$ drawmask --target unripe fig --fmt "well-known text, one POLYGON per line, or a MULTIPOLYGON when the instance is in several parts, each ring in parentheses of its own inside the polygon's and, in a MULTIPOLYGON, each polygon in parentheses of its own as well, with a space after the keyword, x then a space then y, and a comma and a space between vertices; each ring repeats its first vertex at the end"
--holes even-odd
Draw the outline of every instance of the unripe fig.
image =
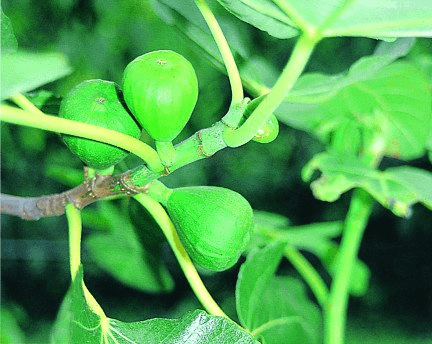
MULTIPOLYGON (((261 143, 269 143, 276 139, 279 132, 279 124, 277 119, 275 115, 271 114, 269 118, 258 130, 252 140, 261 143)), ((243 117, 241 123, 243 123, 252 113, 263 100, 264 100, 265 96, 261 96, 252 100, 252 101, 248 103, 244 112, 243 117)))
MULTIPOLYGON (((65 118, 87 123, 114 130, 138 138, 141 131, 138 125, 123 103, 121 97, 121 91, 116 83, 97 79, 85 81, 79 84, 69 91, 63 99, 60 105, 59 116, 65 118)), ((88 166, 98 170, 103 170, 119 162, 129 154, 125 150, 103 143, 84 138, 77 137, 69 135, 62 135, 64 141, 70 150, 75 154, 88 166)))
POLYGON ((192 64, 181 55, 175 52, 167 50, 161 50, 148 53, 140 56, 128 64, 124 71, 122 86, 126 103, 138 121, 154 140, 168 142, 172 141, 183 129, 190 118, 198 97, 198 82, 192 64))
POLYGON ((194 263, 203 268, 214 271, 226 270, 235 264, 248 244, 253 226, 253 213, 251 207, 246 199, 236 192, 225 188, 205 186, 201 187, 187 187, 175 189, 169 197, 166 206, 171 219, 175 226, 182 243, 194 263))

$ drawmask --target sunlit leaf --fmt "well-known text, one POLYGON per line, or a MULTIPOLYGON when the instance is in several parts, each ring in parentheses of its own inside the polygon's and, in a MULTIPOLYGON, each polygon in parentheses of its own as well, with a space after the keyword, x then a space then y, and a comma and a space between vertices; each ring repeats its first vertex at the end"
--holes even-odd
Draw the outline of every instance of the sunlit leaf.
POLYGON ((72 70, 65 56, 59 53, 37 53, 18 51, 1 58, 1 100, 5 99, 19 92, 26 92, 63 77, 69 74, 72 70))
POLYGON ((84 294, 83 283, 83 270, 81 265, 74 280, 71 285, 63 301, 52 330, 51 341, 52 344, 87 343, 110 343, 107 339, 108 331, 108 318, 100 316, 94 312, 88 304, 84 294))
POLYGON ((203 311, 197 310, 188 313, 179 319, 153 319, 141 322, 131 323, 125 323, 115 320, 110 320, 110 332, 113 338, 119 343, 154 343, 175 344, 179 343, 196 344, 233 343, 231 344, 259 344, 251 335, 246 332, 241 330, 235 323, 222 317, 213 316, 209 315, 203 311))
POLYGON ((311 187, 315 197, 321 200, 331 202, 336 200, 345 192, 353 188, 362 188, 370 194, 383 206, 391 210, 396 216, 408 217, 412 214, 411 206, 417 202, 421 203, 432 210, 432 173, 424 170, 408 166, 389 168, 384 171, 379 171, 367 166, 354 157, 338 154, 321 153, 314 157, 304 168, 302 174, 302 178, 306 181, 310 180, 315 170, 319 170, 323 173, 320 178, 312 182, 311 187))
POLYGON ((280 262, 286 243, 275 241, 262 249, 253 251, 248 256, 246 261, 241 267, 237 282, 236 291, 237 312, 241 322, 245 327, 267 340, 277 340, 271 342, 298 343, 318 343, 320 328, 320 314, 317 308, 308 298, 303 284, 295 278, 284 276, 276 276, 275 274, 280 262), (278 326, 284 324, 288 326, 278 326))
POLYGON ((258 344, 249 334, 242 330, 234 323, 222 317, 211 316, 202 311, 198 310, 188 313, 179 319, 154 319, 131 323, 127 323, 107 317, 99 311, 97 315, 90 306, 83 289, 83 272, 81 267, 64 300, 53 329, 51 343, 56 344, 76 343, 99 344, 127 344, 156 343, 175 344, 179 343, 202 344, 224 343, 243 344, 258 344))

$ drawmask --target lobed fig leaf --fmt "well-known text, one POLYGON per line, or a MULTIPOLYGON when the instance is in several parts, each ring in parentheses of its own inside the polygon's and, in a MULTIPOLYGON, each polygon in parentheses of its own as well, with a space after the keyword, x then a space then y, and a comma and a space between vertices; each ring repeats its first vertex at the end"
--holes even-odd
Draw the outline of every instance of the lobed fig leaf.
MULTIPOLYGON (((122 100, 121 92, 117 84, 113 82, 97 79, 85 81, 75 86, 63 99, 60 105, 59 116, 65 118, 87 123, 114 130, 138 138, 141 131, 133 117, 128 111, 122 100)), ((104 170, 118 163, 128 155, 128 151, 103 143, 84 138, 77 137, 69 135, 62 135, 64 141, 70 150, 75 154, 88 166, 98 170, 104 170)))
POLYGON ((194 70, 190 62, 178 53, 168 50, 161 50, 148 53, 140 56, 128 64, 124 71, 123 78, 123 90, 126 103, 138 121, 154 140, 168 142, 172 141, 181 131, 189 120, 198 98, 198 81, 194 70))
POLYGON ((236 192, 225 188, 201 186, 203 187, 187 187, 174 189, 167 202, 167 210, 177 230, 182 243, 194 263, 203 268, 214 271, 221 271, 232 267, 237 261, 249 242, 253 225, 253 214, 251 206, 245 198, 236 192))
MULTIPOLYGON (((257 131, 253 139, 251 140, 261 143, 269 143, 275 140, 278 135, 279 131, 279 124, 277 119, 275 115, 271 114, 269 118, 257 131)), ((248 103, 245 110, 240 124, 244 122, 252 113, 263 100, 265 96, 261 96, 252 100, 252 101, 248 103)))

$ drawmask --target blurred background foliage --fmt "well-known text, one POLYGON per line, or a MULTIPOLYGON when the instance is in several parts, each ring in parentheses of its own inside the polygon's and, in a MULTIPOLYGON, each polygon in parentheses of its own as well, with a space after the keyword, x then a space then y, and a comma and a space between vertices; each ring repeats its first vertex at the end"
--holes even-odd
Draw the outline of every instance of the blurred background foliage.
MULTIPOLYGON (((196 70, 200 86, 199 100, 191 120, 177 141, 182 140, 201 128, 210 126, 228 110, 230 93, 227 77, 206 60, 187 37, 161 21, 153 11, 148 1, 136 0, 4 0, 1 7, 11 21, 21 49, 42 52, 52 51, 65 53, 75 71, 71 75, 42 88, 54 94, 42 110, 55 115, 61 97, 72 87, 85 79, 100 78, 120 83, 124 67, 137 56, 153 50, 170 49, 179 52, 191 61, 196 70)), ((418 204, 410 220, 395 218, 390 212, 376 206, 362 244, 360 257, 371 269, 372 275, 368 293, 363 298, 351 298, 347 343, 432 343, 432 228, 431 213, 418 204)), ((312 156, 323 149, 320 143, 304 133, 282 126, 280 135, 272 144, 264 145, 253 142, 237 149, 225 149, 209 159, 187 166, 164 178, 167 186, 216 185, 230 188, 243 194, 255 209, 270 211, 287 216, 293 224, 344 219, 349 195, 332 204, 317 201, 300 178, 300 170, 312 156)), ((45 343, 62 299, 69 285, 67 238, 67 225, 64 217, 42 219, 36 222, 26 222, 16 218, 2 215, 2 245, 1 314, 2 328, 14 333, 17 343, 45 343)), ((70 154, 57 135, 34 129, 2 124, 2 192, 22 196, 34 196, 62 192, 82 181, 81 161, 70 154)), ((84 260, 87 285, 109 316, 126 321, 134 321, 157 317, 176 317, 191 309, 200 308, 168 248, 162 245, 160 251, 175 282, 174 290, 165 294, 146 293, 124 285, 102 270, 84 247, 84 260)), ((288 58, 293 41, 277 40, 239 21, 215 4, 214 10, 230 38, 230 29, 236 29, 242 51, 238 59, 240 66, 255 56, 264 56, 276 70, 280 70, 288 58)), ((360 57, 371 54, 377 42, 366 38, 332 38, 320 43, 308 67, 308 71, 319 71, 330 74, 343 72, 360 57)), ((226 272, 204 275, 204 281, 215 298, 229 314, 235 316, 234 287, 239 266, 226 272)), ((432 43, 430 39, 419 39, 407 58, 425 71, 432 83, 432 43)), ((105 226, 100 204, 94 204, 83 212, 87 221, 84 237, 105 226)), ((431 170, 430 163, 424 158, 409 162, 414 166, 431 170)), ((137 164, 135 157, 130 157, 118 167, 126 169, 137 164)), ((382 165, 397 166, 400 161, 385 159, 382 165)), ((311 256, 312 262, 320 269, 318 261, 311 256)), ((285 269, 295 275, 288 263, 285 269)), ((119 208, 125 206, 117 202, 119 208)))

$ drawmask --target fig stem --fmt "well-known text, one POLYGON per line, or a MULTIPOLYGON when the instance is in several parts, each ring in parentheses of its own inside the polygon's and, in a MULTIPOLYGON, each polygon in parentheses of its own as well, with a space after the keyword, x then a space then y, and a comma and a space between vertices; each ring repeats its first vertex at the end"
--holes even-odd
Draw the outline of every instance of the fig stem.
MULTIPOLYGON (((373 197, 361 188, 356 188, 353 193, 345 220, 341 241, 338 252, 336 256, 334 266, 337 266, 336 272, 333 278, 327 305, 324 309, 324 344, 342 344, 344 341, 347 313, 347 309, 349 300, 349 290, 351 278, 360 247, 364 232, 373 209, 374 201, 373 197)), ((385 147, 385 141, 380 133, 374 136, 363 148, 362 161, 375 169, 379 166, 384 155, 385 147)))
POLYGON ((220 26, 211 10, 205 1, 206 0, 195 0, 196 5, 200 11, 208 26, 211 32, 220 52, 227 71, 231 87, 232 95, 231 105, 233 105, 241 103, 244 97, 242 84, 240 75, 235 61, 227 41, 220 26))
POLYGON ((223 311, 215 301, 207 290, 190 258, 182 245, 174 226, 164 208, 157 201, 145 194, 141 193, 133 196, 141 205, 147 209, 161 228, 165 235, 185 275, 193 291, 200 302, 209 314, 217 316, 221 316, 231 320, 223 311))
POLYGON ((9 98, 20 107, 24 110, 31 112, 36 113, 40 115, 46 115, 22 94, 18 93, 13 96, 9 98))
POLYGON ((163 205, 166 206, 167 202, 173 191, 173 190, 167 187, 161 182, 159 180, 155 179, 148 185, 147 195, 154 199, 163 205))
POLYGON ((153 171, 161 172, 164 168, 156 151, 148 145, 133 137, 116 131, 85 123, 46 114, 42 115, 38 112, 31 112, 7 105, 0 105, 1 121, 14 124, 26 126, 59 133, 82 137, 116 146, 131 152, 139 157, 146 162, 149 168, 153 171))
POLYGON ((82 227, 80 210, 76 209, 72 203, 68 203, 65 207, 65 211, 69 229, 69 244, 70 270, 72 281, 74 280, 77 274, 79 267, 81 263, 81 237, 82 227))
MULTIPOLYGON (((73 282, 77 275, 79 268, 81 264, 81 245, 82 223, 81 212, 72 203, 68 203, 65 207, 65 211, 68 223, 69 231, 69 252, 70 266, 71 278, 73 282)), ((105 314, 100 305, 89 291, 83 281, 82 286, 87 305, 89 306, 92 311, 100 317, 105 320, 107 319, 105 314)))
POLYGON ((328 301, 324 311, 324 343, 329 344, 340 344, 344 343, 346 319, 346 313, 349 297, 349 288, 355 263, 366 226, 373 207, 374 201, 372 197, 362 189, 356 189, 353 194, 347 215, 345 221, 342 237, 335 263, 337 269, 332 282, 328 301))
POLYGON ((175 163, 176 157, 176 152, 174 147, 172 141, 155 141, 156 149, 158 153, 162 163, 165 167, 169 167, 173 165, 175 163))

